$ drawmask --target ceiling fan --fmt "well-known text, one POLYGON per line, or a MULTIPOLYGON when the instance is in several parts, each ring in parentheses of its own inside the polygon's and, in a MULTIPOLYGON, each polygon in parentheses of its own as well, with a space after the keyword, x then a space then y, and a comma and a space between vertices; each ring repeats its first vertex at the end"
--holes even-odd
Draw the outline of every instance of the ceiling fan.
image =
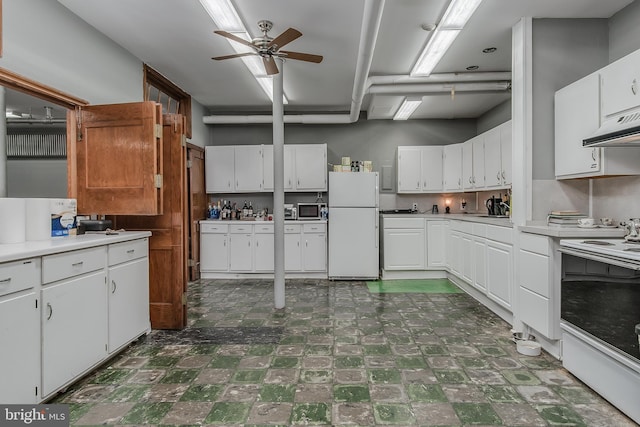
POLYGON ((247 56, 261 56, 267 75, 271 75, 279 73, 278 68, 273 58, 276 57, 303 61, 315 63, 320 63, 324 57, 317 55, 290 51, 280 50, 280 48, 300 37, 302 33, 295 29, 289 28, 278 36, 274 38, 268 37, 268 32, 272 29, 273 23, 267 20, 260 20, 258 25, 263 34, 261 37, 255 38, 250 42, 226 31, 220 30, 214 31, 215 33, 252 48, 255 52, 250 52, 214 57, 211 59, 218 60, 222 60, 247 56))

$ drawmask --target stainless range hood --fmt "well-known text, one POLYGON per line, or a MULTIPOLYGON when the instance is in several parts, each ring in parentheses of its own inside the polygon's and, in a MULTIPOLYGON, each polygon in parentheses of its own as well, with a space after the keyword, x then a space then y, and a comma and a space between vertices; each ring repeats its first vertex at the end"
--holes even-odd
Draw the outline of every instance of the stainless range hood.
POLYGON ((609 147, 640 146, 640 107, 637 107, 632 110, 607 117, 602 125, 595 134, 583 140, 583 147, 609 147))

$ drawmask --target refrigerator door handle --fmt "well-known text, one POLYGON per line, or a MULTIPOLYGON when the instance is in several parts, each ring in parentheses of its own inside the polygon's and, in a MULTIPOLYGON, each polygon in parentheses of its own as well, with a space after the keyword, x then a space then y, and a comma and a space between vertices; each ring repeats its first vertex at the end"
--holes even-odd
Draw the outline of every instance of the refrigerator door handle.
POLYGON ((378 248, 379 244, 379 217, 378 212, 376 209, 375 220, 375 247, 378 248))

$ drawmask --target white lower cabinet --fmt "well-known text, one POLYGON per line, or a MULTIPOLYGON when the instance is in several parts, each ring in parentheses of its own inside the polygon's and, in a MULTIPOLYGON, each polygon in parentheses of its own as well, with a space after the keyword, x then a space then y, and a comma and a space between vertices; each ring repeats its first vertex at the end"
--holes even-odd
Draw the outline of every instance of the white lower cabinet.
POLYGON ((473 242, 474 273, 473 278, 472 285, 486 294, 487 291, 486 272, 486 239, 481 237, 473 236, 473 242))
POLYGON ((444 268, 446 265, 446 255, 447 251, 446 244, 446 235, 448 227, 448 221, 439 220, 433 221, 426 220, 427 230, 427 267, 432 268, 444 268))
POLYGON ((424 270, 426 259, 426 246, 425 223, 424 218, 383 218, 383 270, 424 270))
POLYGON ((492 299, 507 309, 511 309, 512 293, 512 282, 513 250, 512 245, 491 240, 487 240, 486 247, 486 268, 487 290, 487 295, 492 299))
POLYGON ((148 239, 141 239, 131 242, 126 242, 109 245, 108 250, 109 265, 108 274, 108 317, 109 321, 108 336, 108 353, 113 353, 150 329, 150 321, 148 312, 149 290, 148 284, 149 280, 148 239))
POLYGON ((254 238, 254 270, 257 272, 274 272, 274 240, 273 227, 270 227, 271 232, 261 232, 255 231, 254 238))
POLYGON ((228 271, 229 267, 228 262, 229 257, 228 244, 228 224, 223 224, 216 222, 200 222, 200 268, 201 272, 209 272, 228 271))
POLYGON ((252 253, 253 233, 251 225, 242 225, 236 226, 232 225, 230 228, 229 241, 229 270, 233 272, 251 272, 253 269, 252 253))
POLYGON ((30 259, 21 261, 0 265, 0 342, 2 346, 0 353, 0 383, 7 386, 0 386, 0 402, 7 404, 31 404, 38 402, 40 379, 40 341, 39 337, 40 311, 37 294, 34 288, 40 284, 40 259, 30 259))
POLYGON ((285 272, 297 272, 302 270, 301 236, 299 232, 287 232, 285 226, 284 246, 285 244, 285 272))
POLYGON ((107 354, 108 319, 106 273, 103 268, 86 274, 45 286, 42 290, 42 397, 48 396, 105 358, 107 354))
POLYGON ((326 271, 327 267, 327 253, 326 224, 303 224, 303 233, 304 245, 302 245, 304 269, 306 271, 326 271))

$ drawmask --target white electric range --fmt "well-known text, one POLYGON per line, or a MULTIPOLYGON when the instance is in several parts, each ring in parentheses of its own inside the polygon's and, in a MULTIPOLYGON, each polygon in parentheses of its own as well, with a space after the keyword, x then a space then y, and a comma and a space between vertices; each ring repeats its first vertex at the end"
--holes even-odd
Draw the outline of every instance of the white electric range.
POLYGON ((623 238, 595 239, 586 239, 564 239, 560 241, 560 246, 563 247, 575 249, 579 251, 603 256, 609 258, 630 261, 632 265, 634 261, 640 263, 640 241, 634 240, 627 240, 623 238))

